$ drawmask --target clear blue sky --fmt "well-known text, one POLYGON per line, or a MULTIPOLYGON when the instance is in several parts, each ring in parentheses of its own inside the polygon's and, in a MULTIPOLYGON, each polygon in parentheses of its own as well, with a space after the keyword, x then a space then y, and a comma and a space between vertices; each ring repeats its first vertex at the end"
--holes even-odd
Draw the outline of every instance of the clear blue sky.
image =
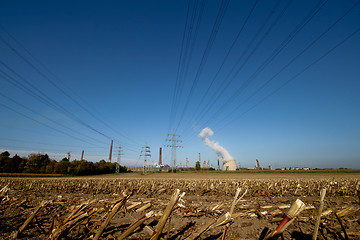
POLYGON ((360 168, 360 4, 356 1, 210 1, 165 1, 29 1, 5 0, 0 2, 0 82, 1 86, 0 107, 0 150, 24 156, 31 152, 44 152, 59 160, 70 150, 73 158, 79 159, 84 148, 86 160, 96 161, 108 158, 111 139, 114 139, 113 161, 117 159, 117 149, 120 143, 123 147, 122 165, 142 165, 141 148, 146 145, 151 147, 151 161, 158 162, 159 148, 163 148, 163 162, 170 164, 171 149, 164 146, 172 143, 165 141, 174 130, 180 137, 177 161, 184 164, 187 156, 192 166, 201 152, 201 161, 209 160, 211 165, 217 165, 216 153, 208 148, 197 135, 207 126, 214 131, 212 139, 227 149, 239 166, 253 167, 257 158, 265 168, 271 163, 274 168, 291 166, 308 167, 360 168))

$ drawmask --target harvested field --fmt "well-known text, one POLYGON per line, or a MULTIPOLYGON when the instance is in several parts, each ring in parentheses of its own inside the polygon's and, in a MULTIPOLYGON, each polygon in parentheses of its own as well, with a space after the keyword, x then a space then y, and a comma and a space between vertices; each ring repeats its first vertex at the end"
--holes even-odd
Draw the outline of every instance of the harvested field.
POLYGON ((290 206, 299 198, 306 206, 282 234, 284 239, 310 239, 315 229, 320 203, 320 190, 326 189, 321 220, 319 226, 318 239, 360 239, 360 173, 298 173, 294 174, 278 173, 161 173, 142 175, 133 173, 129 174, 68 178, 0 178, 1 199, 0 212, 0 237, 6 240, 16 236, 20 239, 100 239, 122 239, 124 232, 129 231, 128 239, 150 239, 154 232, 164 239, 221 239, 226 228, 226 239, 260 239, 264 229, 275 230, 286 214, 290 212, 290 206), (132 224, 137 221, 139 226, 132 230, 132 224), (232 209, 234 197, 238 200, 232 209))

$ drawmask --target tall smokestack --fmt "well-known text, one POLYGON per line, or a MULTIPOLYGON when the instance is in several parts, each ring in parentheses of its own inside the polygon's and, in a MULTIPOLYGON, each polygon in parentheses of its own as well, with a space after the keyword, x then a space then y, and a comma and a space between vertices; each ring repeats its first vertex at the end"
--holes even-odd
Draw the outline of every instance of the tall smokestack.
POLYGON ((159 166, 163 165, 162 164, 162 149, 160 146, 159 157, 159 166))
POLYGON ((111 143, 109 157, 109 162, 111 162, 112 154, 113 140, 111 140, 111 143))
POLYGON ((81 161, 83 160, 84 152, 84 150, 82 150, 81 161))

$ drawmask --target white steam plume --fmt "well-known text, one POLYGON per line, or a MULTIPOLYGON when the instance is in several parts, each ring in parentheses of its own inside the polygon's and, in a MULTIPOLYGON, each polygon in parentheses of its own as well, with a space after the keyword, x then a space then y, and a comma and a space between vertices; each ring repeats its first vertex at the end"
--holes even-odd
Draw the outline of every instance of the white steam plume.
POLYGON ((205 128, 200 132, 199 137, 201 137, 206 145, 211 149, 215 151, 220 154, 224 162, 226 162, 234 159, 224 147, 220 146, 218 142, 215 142, 209 138, 209 137, 213 136, 214 132, 209 128, 205 128))

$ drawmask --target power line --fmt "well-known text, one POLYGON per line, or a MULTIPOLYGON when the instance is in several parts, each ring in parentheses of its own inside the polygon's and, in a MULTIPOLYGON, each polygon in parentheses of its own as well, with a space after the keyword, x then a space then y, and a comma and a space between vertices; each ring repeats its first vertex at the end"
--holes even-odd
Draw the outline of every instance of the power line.
MULTIPOLYGON (((221 89, 218 92, 217 96, 212 99, 214 100, 207 104, 208 111, 211 107, 211 106, 215 104, 225 92, 225 90, 229 87, 236 77, 249 61, 250 59, 259 48, 260 46, 269 34, 279 21, 286 11, 292 2, 290 0, 283 8, 278 15, 270 25, 263 35, 258 41, 252 50, 243 62, 238 68, 240 61, 246 54, 250 47, 251 42, 249 42, 249 46, 246 48, 244 50, 237 62, 234 64, 232 69, 220 85, 221 89), (237 69, 236 72, 232 73, 237 69), (230 78, 231 74, 233 76, 230 78)), ((218 108, 217 112, 213 114, 212 118, 213 117, 218 115, 233 99, 232 95, 228 101, 218 108)), ((237 91, 241 92, 244 86, 246 86, 252 81, 248 79, 245 83, 244 82, 237 91)), ((199 121, 206 115, 203 114, 199 121)), ((260 33, 260 30, 257 32, 260 33)))
MULTIPOLYGON (((228 99, 225 103, 223 103, 213 115, 207 120, 205 124, 207 124, 215 118, 215 117, 220 115, 230 103, 234 101, 237 96, 241 94, 244 89, 268 66, 275 58, 290 42, 313 18, 319 11, 323 8, 327 1, 320 0, 318 3, 306 16, 294 29, 288 36, 288 37, 281 42, 279 46, 272 51, 272 52, 253 73, 228 99)), ((233 80, 238 73, 238 72, 233 76, 233 80)), ((263 41, 263 37, 259 42, 259 43, 263 41)), ((271 29, 274 25, 274 22, 271 27, 271 29)), ((217 99, 220 97, 218 95, 217 99)))
POLYGON ((223 0, 220 7, 214 24, 204 52, 199 66, 196 75, 194 79, 190 90, 185 102, 185 104, 176 128, 174 129, 178 129, 180 125, 190 102, 200 76, 206 63, 217 34, 223 18, 226 12, 229 2, 229 0, 223 0))
POLYGON ((9 100, 19 106, 33 113, 34 114, 39 116, 53 123, 66 129, 70 131, 78 134, 82 136, 84 136, 94 141, 98 142, 98 140, 82 133, 63 124, 57 121, 55 121, 48 117, 26 106, 20 103, 12 98, 8 96, 3 93, 1 93, 0 96, 1 96, 6 99, 9 100))
POLYGON ((189 64, 191 60, 194 46, 196 41, 203 12, 205 5, 205 0, 202 1, 201 8, 199 12, 199 16, 197 18, 197 23, 195 29, 194 37, 192 38, 195 21, 197 14, 197 9, 198 1, 194 1, 193 10, 189 22, 190 5, 191 7, 190 0, 189 0, 187 12, 186 17, 186 21, 184 29, 182 42, 180 56, 178 64, 177 73, 174 91, 173 96, 173 100, 170 115, 170 119, 168 129, 169 132, 175 119, 180 98, 183 90, 184 84, 188 70, 189 64))
POLYGON ((292 77, 286 81, 280 86, 268 94, 251 107, 244 112, 239 116, 230 121, 225 125, 223 127, 227 126, 228 125, 233 122, 233 121, 238 119, 244 115, 248 112, 255 108, 269 98, 275 94, 280 90, 283 88, 298 77, 303 73, 320 61, 332 52, 337 48, 347 41, 360 31, 360 27, 353 32, 342 40, 321 56, 314 61, 308 65, 303 69, 297 73, 292 77))
MULTIPOLYGON (((81 104, 74 98, 65 91, 57 84, 38 68, 26 58, 13 46, 3 38, 0 35, 0 41, 1 41, 12 51, 32 68, 41 76, 64 95, 77 105, 79 107, 91 116, 103 124, 107 127, 121 136, 132 142, 133 142, 137 145, 140 145, 130 138, 122 133, 118 131, 111 126, 95 114, 94 114, 81 104)), ((9 36, 20 46, 25 50, 25 52, 29 54, 32 59, 33 59, 39 64, 48 72, 53 76, 60 82, 69 89, 72 90, 67 86, 54 74, 42 63, 28 50, 13 36, 0 25, 0 28, 9 36)))
MULTIPOLYGON (((222 69, 229 57, 240 37, 240 36, 254 11, 254 10, 258 3, 258 0, 256 0, 242 25, 230 47, 217 71, 207 89, 200 101, 195 111, 197 113, 199 109, 209 92, 222 69)), ((281 1, 279 0, 278 1, 274 8, 271 12, 270 14, 265 21, 263 25, 268 22, 269 17, 272 15, 275 9, 281 1)), ((250 44, 252 43, 254 39, 250 42, 250 44)), ((257 35, 256 33, 255 38, 257 35)))
POLYGON ((67 133, 61 130, 55 128, 51 126, 41 122, 16 110, 2 103, 0 103, 1 106, 5 108, 22 116, 35 122, 48 128, 63 134, 68 136, 74 139, 76 139, 80 141, 85 142, 89 144, 93 144, 77 137, 67 133))
MULTIPOLYGON (((195 121, 200 122, 210 110, 212 107, 220 98, 225 92, 225 91, 231 84, 237 75, 243 68, 259 47, 266 37, 271 31, 273 27, 277 24, 280 19, 284 14, 289 7, 293 0, 290 0, 281 10, 274 20, 270 24, 270 25, 263 35, 258 41, 251 53, 249 53, 247 57, 244 61, 242 65, 238 66, 243 58, 244 58, 246 54, 251 48, 251 46, 269 21, 275 10, 278 7, 279 1, 270 12, 263 23, 259 28, 254 37, 250 40, 248 44, 244 49, 240 56, 236 62, 233 66, 231 70, 227 75, 222 81, 219 86, 219 88, 213 95, 207 103, 205 107, 195 117, 195 121), (229 77, 234 74, 232 78, 229 77), (237 69, 236 73, 233 72, 237 69)), ((194 136, 194 133, 190 134, 194 136)), ((254 4, 253 8, 256 6, 254 4)), ((250 17, 250 14, 247 16, 250 17)), ((183 134, 185 134, 185 130, 183 134)))
POLYGON ((286 64, 275 74, 259 88, 248 98, 243 102, 242 102, 235 108, 233 112, 227 115, 224 119, 229 117, 234 112, 254 96, 260 91, 273 80, 289 66, 293 63, 302 55, 308 50, 326 34, 336 25, 354 9, 360 2, 359 0, 357 3, 356 3, 350 8, 333 23, 328 27, 315 39, 309 44, 286 64))

